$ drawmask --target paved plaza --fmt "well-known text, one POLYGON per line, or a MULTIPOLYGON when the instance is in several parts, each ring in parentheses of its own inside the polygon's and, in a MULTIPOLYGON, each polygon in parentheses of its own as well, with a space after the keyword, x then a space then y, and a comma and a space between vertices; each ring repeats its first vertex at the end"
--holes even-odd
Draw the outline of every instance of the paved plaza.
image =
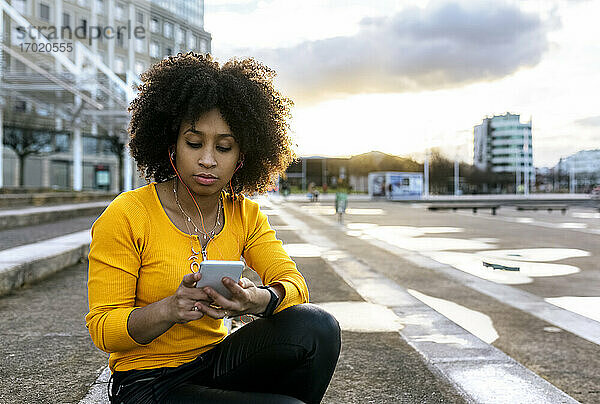
MULTIPOLYGON (((257 199, 308 283, 312 302, 334 313, 343 328, 343 345, 340 360, 324 403, 377 403, 548 402, 600 402, 600 269, 596 262, 600 251, 600 212, 589 207, 573 207, 565 214, 503 208, 494 216, 486 212, 430 212, 425 205, 385 201, 351 200, 342 225, 338 223, 331 200, 314 203, 275 197, 257 199)), ((77 251, 81 259, 59 271, 0 296, 1 359, 0 403, 65 402, 105 402, 107 355, 94 347, 85 328, 87 263, 85 259, 87 238, 82 237, 97 215, 0 230, 0 263, 4 274, 18 259, 25 262, 28 274, 44 266, 46 253, 54 246, 77 251)))

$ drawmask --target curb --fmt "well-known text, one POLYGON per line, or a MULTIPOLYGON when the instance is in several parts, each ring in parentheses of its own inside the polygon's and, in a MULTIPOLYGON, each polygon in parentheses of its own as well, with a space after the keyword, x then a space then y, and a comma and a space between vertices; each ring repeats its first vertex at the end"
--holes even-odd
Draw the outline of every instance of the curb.
POLYGON ((13 209, 0 211, 0 229, 4 230, 12 228, 36 225, 46 223, 83 216, 101 214, 111 201, 101 201, 99 202, 94 202, 64 205, 37 207, 33 207, 22 209, 13 209))
POLYGON ((78 232, 35 243, 0 251, 0 296, 5 295, 25 284, 42 279, 67 267, 77 263, 89 253, 89 245, 91 241, 90 230, 85 230, 78 232))

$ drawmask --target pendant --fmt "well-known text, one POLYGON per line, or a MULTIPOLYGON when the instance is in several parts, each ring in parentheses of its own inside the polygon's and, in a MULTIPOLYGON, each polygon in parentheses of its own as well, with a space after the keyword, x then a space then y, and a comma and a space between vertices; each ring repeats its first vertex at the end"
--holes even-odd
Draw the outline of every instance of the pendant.
POLYGON ((198 258, 198 256, 196 252, 195 252, 192 247, 192 251, 196 254, 192 254, 188 259, 188 261, 192 261, 190 264, 190 271, 194 273, 199 271, 200 270, 200 266, 198 262, 196 261, 198 258), (196 270, 194 270, 194 265, 196 268, 196 270))

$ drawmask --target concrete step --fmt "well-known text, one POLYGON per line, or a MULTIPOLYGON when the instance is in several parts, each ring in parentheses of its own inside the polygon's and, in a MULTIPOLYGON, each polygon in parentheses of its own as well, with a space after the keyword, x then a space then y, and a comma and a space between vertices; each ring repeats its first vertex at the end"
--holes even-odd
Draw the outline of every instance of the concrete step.
POLYGON ((91 238, 89 229, 55 238, 0 251, 0 296, 7 294, 25 285, 44 278, 67 267, 72 266, 88 255, 91 238))
POLYGON ((17 227, 30 226, 84 216, 100 215, 111 201, 109 200, 93 202, 67 204, 50 206, 30 207, 15 209, 0 210, 0 230, 4 230, 17 227))
POLYGON ((37 206, 63 204, 111 200, 118 194, 103 192, 56 192, 54 193, 40 193, 0 194, 0 209, 9 208, 14 208, 30 206, 37 206))

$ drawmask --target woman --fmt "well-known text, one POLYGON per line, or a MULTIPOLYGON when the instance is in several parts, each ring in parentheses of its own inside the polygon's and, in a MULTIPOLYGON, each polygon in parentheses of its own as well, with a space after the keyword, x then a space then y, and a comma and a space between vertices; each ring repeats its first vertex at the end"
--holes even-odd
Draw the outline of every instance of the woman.
POLYGON ((276 175, 283 172, 293 157, 287 133, 291 102, 272 88, 273 71, 253 60, 232 60, 221 67, 208 56, 186 53, 160 61, 143 74, 139 95, 130 105, 131 119, 129 127, 131 152, 150 184, 118 196, 92 226, 88 289, 90 310, 85 321, 96 347, 110 353, 109 365, 112 372, 112 403, 185 403, 200 402, 251 403, 320 402, 334 371, 340 349, 340 330, 335 318, 308 302, 308 287, 256 203, 244 198, 242 194, 263 193, 276 175), (237 260, 241 258, 259 274, 265 287, 258 287, 248 279, 223 278, 223 284, 233 294, 229 300, 210 287, 196 288, 198 260, 237 260), (253 314, 261 317, 228 336, 222 318, 253 314))

